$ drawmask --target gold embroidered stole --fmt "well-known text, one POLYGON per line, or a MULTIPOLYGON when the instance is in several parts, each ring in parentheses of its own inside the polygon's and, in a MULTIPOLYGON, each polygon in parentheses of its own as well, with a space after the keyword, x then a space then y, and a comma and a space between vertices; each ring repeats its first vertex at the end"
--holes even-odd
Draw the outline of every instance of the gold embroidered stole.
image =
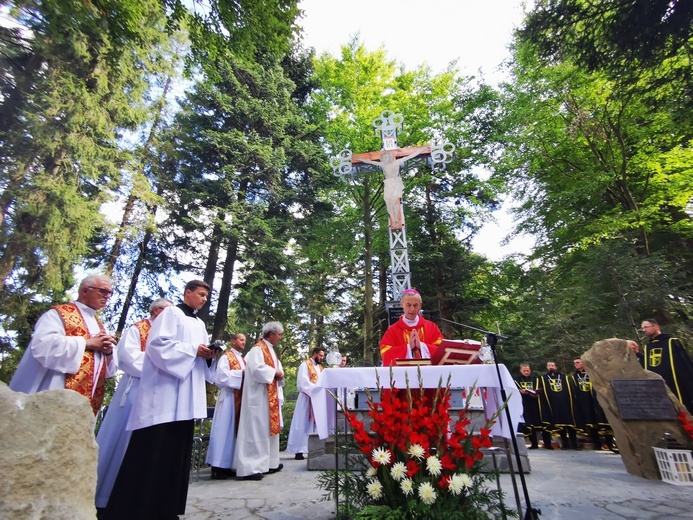
POLYGON ((144 319, 133 324, 138 328, 140 334, 141 348, 142 353, 145 351, 147 338, 152 326, 150 321, 148 319, 144 319))
MULTIPOLYGON (((241 389, 233 389, 234 401, 235 409, 234 407, 235 423, 235 433, 237 433, 239 422, 241 406, 242 396, 242 391, 244 380, 244 373, 241 385, 241 389)), ((242 370, 241 364, 231 348, 225 352, 225 354, 228 360, 230 369, 233 370, 242 370)))
MULTIPOLYGON (((309 378, 310 382, 314 384, 317 382, 318 376, 318 371, 317 371, 315 363, 310 358, 304 362, 307 364, 309 374, 309 378)), ((322 370, 322 366, 320 366, 320 371, 322 370)))
MULTIPOLYGON (((104 399, 106 363, 101 366, 95 389, 94 388, 95 356, 93 351, 85 349, 79 369, 76 374, 66 374, 65 388, 76 391, 90 400, 93 412, 96 416, 104 399)), ((88 340, 91 336, 83 316, 76 304, 68 303, 53 307, 59 314, 64 325, 66 336, 76 337, 81 336, 88 340)), ((97 320, 100 330, 105 333, 104 326, 97 320)))
MULTIPOLYGON (((322 371, 322 365, 316 365, 311 358, 310 358, 305 361, 307 365, 309 374, 309 379, 312 384, 316 384, 318 377, 318 372, 317 368, 319 367, 319 371, 322 371)), ((315 423, 315 417, 313 416, 312 405, 309 405, 309 415, 308 419, 314 423, 315 423)), ((309 401, 311 397, 304 393, 308 397, 309 401)))
MULTIPOLYGON (((270 434, 271 436, 279 434, 281 430, 280 421, 280 408, 279 404, 277 383, 275 379, 271 383, 267 384, 269 409, 270 429, 270 434)), ((254 346, 260 347, 263 353, 265 364, 274 368, 275 368, 270 349, 263 339, 254 346)))

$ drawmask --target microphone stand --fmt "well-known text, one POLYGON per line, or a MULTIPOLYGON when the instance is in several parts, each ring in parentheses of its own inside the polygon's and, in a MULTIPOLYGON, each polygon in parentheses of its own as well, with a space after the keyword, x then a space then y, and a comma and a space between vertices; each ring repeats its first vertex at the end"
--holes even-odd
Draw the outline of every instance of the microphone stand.
MULTIPOLYGON (((506 404, 505 409, 506 418, 511 435, 511 440, 519 472, 526 508, 524 520, 539 520, 540 510, 532 507, 530 501, 529 495, 520 457, 509 408, 506 404)), ((501 397, 505 404, 507 401, 507 397, 502 380, 501 376, 495 348, 498 339, 508 339, 507 337, 488 331, 439 317, 441 321, 481 333, 486 335, 486 342, 491 350, 498 379, 501 397)), ((508 457, 509 468, 516 498, 518 497, 518 492, 512 465, 512 461, 510 455, 508 457)), ((519 499, 517 499, 518 509, 521 509, 519 499)))

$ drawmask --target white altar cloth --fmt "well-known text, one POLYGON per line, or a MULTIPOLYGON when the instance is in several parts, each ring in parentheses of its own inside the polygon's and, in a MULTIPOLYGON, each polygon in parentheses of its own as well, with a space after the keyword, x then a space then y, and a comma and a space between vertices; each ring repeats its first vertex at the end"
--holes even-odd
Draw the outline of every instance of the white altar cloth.
MULTIPOLYGON (((332 394, 337 394, 337 389, 348 388, 377 388, 376 375, 380 380, 380 387, 390 388, 390 374, 392 373, 396 389, 406 389, 406 377, 408 377, 410 388, 419 388, 417 369, 420 368, 424 388, 437 388, 442 377, 442 385, 446 385, 449 375, 451 388, 475 387, 484 389, 484 407, 487 419, 492 417, 502 403, 499 381, 495 366, 491 364, 472 365, 414 366, 350 368, 328 368, 323 370, 311 394, 311 399, 319 437, 323 439, 334 433, 337 404, 332 394)), ((501 380, 507 397, 514 435, 522 416, 522 397, 505 365, 499 365, 501 380)), ((492 428, 492 434, 512 438, 504 410, 492 428)))

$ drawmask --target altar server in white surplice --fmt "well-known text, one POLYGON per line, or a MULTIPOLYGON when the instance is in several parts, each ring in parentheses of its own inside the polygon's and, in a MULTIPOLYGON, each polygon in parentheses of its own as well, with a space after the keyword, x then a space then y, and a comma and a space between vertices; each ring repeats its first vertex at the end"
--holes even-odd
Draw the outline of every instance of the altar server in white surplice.
POLYGON ((310 434, 316 433, 316 424, 314 415, 312 411, 311 393, 317 382, 322 369, 322 363, 326 350, 322 347, 317 347, 312 350, 311 357, 303 362, 298 369, 297 380, 297 388, 299 392, 290 429, 286 451, 295 454, 295 460, 304 460, 304 454, 308 453, 308 438, 310 434))
POLYGON ((152 302, 149 308, 150 316, 137 322, 125 331, 116 347, 119 367, 124 373, 112 398, 95 440, 99 446, 95 506, 99 508, 105 508, 130 439, 131 432, 125 429, 134 402, 137 396, 145 353, 146 342, 153 322, 163 309, 172 305, 171 301, 161 298, 152 302))
POLYGON ((208 300, 210 288, 202 279, 186 283, 184 303, 166 308, 154 322, 149 334, 138 395, 127 425, 132 434, 106 508, 100 512, 99 520, 143 520, 176 518, 185 513, 192 449, 194 420, 207 417, 206 389, 205 380, 213 383, 216 366, 215 352, 208 347, 209 339, 204 322, 197 316, 197 312, 208 300))
POLYGON ((264 473, 276 473, 284 467, 279 461, 279 434, 282 427, 281 404, 283 397, 284 373, 280 362, 274 349, 281 339, 284 330, 282 324, 277 322, 269 322, 263 326, 262 339, 245 355, 246 367, 238 435, 235 449, 234 464, 238 478, 244 480, 261 480, 264 473))
POLYGON ((211 478, 215 480, 224 480, 235 474, 233 467, 234 451, 241 407, 243 376, 245 368, 245 362, 242 355, 246 342, 246 336, 239 333, 232 336, 231 341, 231 348, 224 353, 219 359, 216 373, 215 382, 220 389, 216 404, 210 435, 206 461, 212 467, 211 478))

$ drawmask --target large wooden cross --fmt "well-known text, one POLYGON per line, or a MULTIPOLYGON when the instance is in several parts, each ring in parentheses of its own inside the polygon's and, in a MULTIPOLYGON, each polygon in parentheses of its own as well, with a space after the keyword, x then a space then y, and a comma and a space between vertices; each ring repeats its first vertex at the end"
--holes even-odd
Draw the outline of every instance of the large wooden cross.
POLYGON ((381 169, 384 175, 384 189, 383 193, 389 216, 389 229, 391 264, 391 273, 393 289, 393 302, 398 303, 404 290, 411 288, 411 276, 409 266, 405 221, 401 198, 403 194, 403 183, 400 173, 400 167, 406 163, 408 168, 419 164, 426 163, 435 170, 441 170, 452 160, 455 147, 449 143, 431 146, 399 148, 397 140, 397 132, 402 129, 403 117, 389 110, 381 113, 380 117, 372 121, 375 132, 380 134, 384 146, 381 150, 356 154, 347 149, 343 150, 330 161, 334 174, 345 180, 353 180, 356 174, 365 173, 381 169))

